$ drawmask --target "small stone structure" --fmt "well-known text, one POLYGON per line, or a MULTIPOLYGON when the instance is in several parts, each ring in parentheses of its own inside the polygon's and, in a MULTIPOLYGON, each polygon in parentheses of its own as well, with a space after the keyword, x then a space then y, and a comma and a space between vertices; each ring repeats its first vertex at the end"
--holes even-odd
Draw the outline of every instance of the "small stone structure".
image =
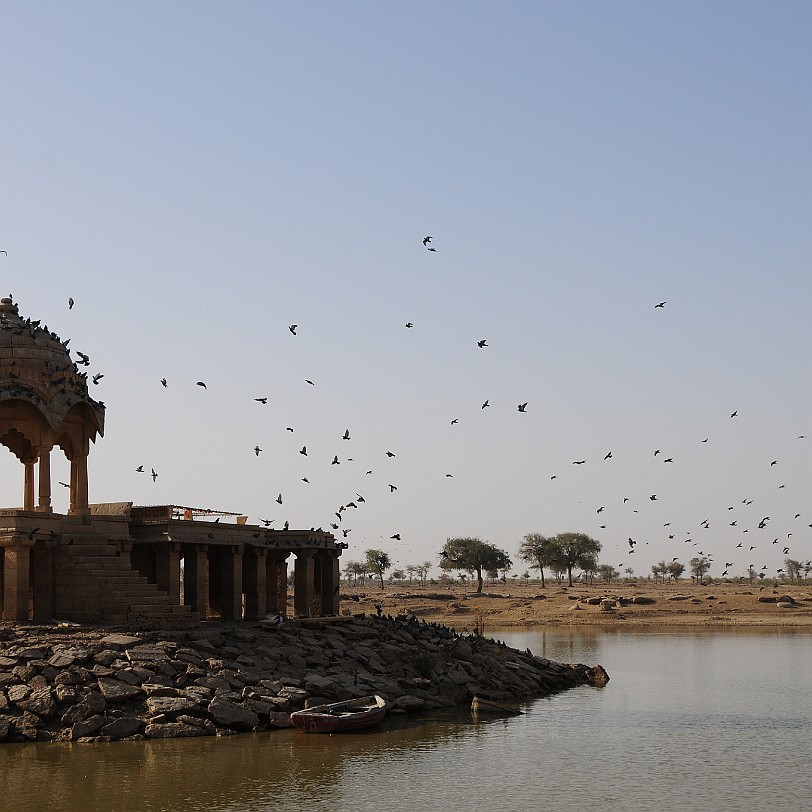
POLYGON ((167 506, 135 507, 129 502, 98 505, 89 504, 87 461, 91 442, 103 435, 105 406, 88 395, 87 376, 70 357, 66 342, 38 322, 22 318, 11 298, 0 299, 0 443, 11 451, 24 465, 23 506, 0 510, 0 607, 3 621, 67 621, 124 624, 132 628, 188 628, 209 617, 227 621, 260 619, 269 613, 286 615, 288 557, 295 555, 293 611, 296 616, 320 616, 338 614, 339 557, 344 545, 322 531, 276 531, 242 523, 196 521, 194 511, 167 506), (50 454, 58 446, 71 462, 69 513, 57 514, 51 508, 50 454))

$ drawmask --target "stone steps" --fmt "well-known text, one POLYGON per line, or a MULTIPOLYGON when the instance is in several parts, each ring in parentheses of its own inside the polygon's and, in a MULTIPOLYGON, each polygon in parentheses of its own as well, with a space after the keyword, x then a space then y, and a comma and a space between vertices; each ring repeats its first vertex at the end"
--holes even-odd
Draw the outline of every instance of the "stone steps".
MULTIPOLYGON (((118 556, 113 543, 100 543, 97 536, 73 536, 72 543, 59 546, 65 569, 71 572, 71 581, 74 587, 81 585, 82 591, 98 596, 100 605, 104 607, 98 620, 115 623, 122 623, 132 628, 145 629, 164 629, 191 628, 198 625, 200 617, 187 606, 177 605, 170 596, 129 566, 127 559, 118 556)), ((81 600, 77 599, 76 611, 82 612, 81 600)))

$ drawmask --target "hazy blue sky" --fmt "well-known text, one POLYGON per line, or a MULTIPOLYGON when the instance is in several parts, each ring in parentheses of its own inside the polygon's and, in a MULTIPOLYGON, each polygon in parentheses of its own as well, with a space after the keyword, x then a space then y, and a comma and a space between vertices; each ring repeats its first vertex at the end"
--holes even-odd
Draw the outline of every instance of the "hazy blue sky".
MULTIPOLYGON (((0 2, 0 250, 0 275, 24 315, 41 320, 91 358, 90 374, 105 374, 93 394, 107 404, 106 433, 90 454, 90 500, 185 504, 242 512, 294 527, 329 526, 338 507, 361 494, 366 501, 341 515, 352 559, 370 547, 386 548, 401 565, 433 559, 448 536, 479 535, 515 555, 524 534, 582 530, 603 542, 602 561, 646 575, 657 560, 712 555, 712 573, 744 574, 749 564, 773 574, 785 557, 812 558, 812 388, 810 384, 812 4, 804 2, 340 2, 5 2, 0 2), (158 481, 134 470, 155 468, 158 481)), ((0 454, 2 504, 22 503, 23 469, 10 452, 0 454)), ((55 452, 52 479, 68 481, 68 462, 55 452)), ((55 484, 55 508, 66 511, 67 492, 55 484)))

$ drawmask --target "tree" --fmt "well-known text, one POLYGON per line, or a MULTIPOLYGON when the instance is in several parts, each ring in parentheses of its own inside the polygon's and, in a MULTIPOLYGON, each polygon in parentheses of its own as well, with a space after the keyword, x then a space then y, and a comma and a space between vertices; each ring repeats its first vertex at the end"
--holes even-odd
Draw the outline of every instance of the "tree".
POLYGON ((792 582, 801 578, 801 571, 803 567, 802 562, 788 558, 785 558, 784 565, 788 579, 792 582))
POLYGON ((405 580, 406 576, 406 572, 402 569, 395 569, 390 575, 390 580, 397 581, 401 581, 405 580))
POLYGON ((612 580, 619 576, 619 572, 611 565, 606 564, 598 566, 598 574, 607 584, 611 584, 612 580))
POLYGON ((701 585, 703 577, 710 567, 711 563, 705 556, 698 556, 690 560, 689 565, 691 569, 691 577, 696 579, 701 585))
POLYGON ((677 561, 672 561, 666 566, 666 570, 669 576, 676 582, 683 574, 685 570, 685 565, 677 561))
POLYGON ((544 568, 552 566, 554 562, 552 538, 546 537, 538 533, 531 533, 526 535, 519 548, 519 557, 523 560, 529 563, 540 571, 541 587, 545 589, 544 568))
POLYGON ((383 575, 392 565, 391 559, 388 553, 384 551, 375 549, 369 549, 365 551, 366 560, 365 562, 367 571, 379 577, 381 590, 384 588, 383 575))
POLYGON ((602 546, 600 542, 583 533, 567 532, 556 535, 552 540, 553 551, 550 566, 567 572, 569 586, 573 587, 572 570, 576 567, 587 573, 597 571, 597 558, 602 546))
POLYGON ((668 566, 665 561, 661 561, 656 564, 651 566, 651 570, 654 577, 655 583, 659 577, 664 584, 666 574, 668 570, 668 566))
POLYGON ((483 570, 502 569, 507 569, 513 566, 508 554, 494 545, 477 538, 458 538, 448 538, 441 552, 441 557, 440 565, 441 569, 457 569, 470 573, 476 573, 477 579, 477 593, 482 592, 483 584, 483 570))

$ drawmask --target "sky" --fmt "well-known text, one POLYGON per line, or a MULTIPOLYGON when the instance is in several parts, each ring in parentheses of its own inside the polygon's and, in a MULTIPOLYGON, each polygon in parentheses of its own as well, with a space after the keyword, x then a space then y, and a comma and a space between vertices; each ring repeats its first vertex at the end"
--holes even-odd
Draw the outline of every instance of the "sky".
MULTIPOLYGON (((750 566, 773 577, 786 558, 812 559, 812 385, 810 381, 812 213, 812 6, 803 2, 170 2, 0 2, 0 251, 0 278, 25 317, 41 320, 91 359, 92 395, 106 404, 106 429, 88 458, 90 501, 184 505, 240 513, 297 528, 337 526, 346 559, 359 560, 369 548, 386 550, 398 567, 433 561, 448 537, 477 536, 507 551, 522 574, 519 546, 527 533, 585 532, 602 542, 601 562, 646 577, 658 561, 709 556, 712 576, 743 576, 750 566)), ((22 504, 23 469, 12 453, 0 448, 2 505, 22 504)), ((58 450, 51 455, 55 510, 66 512, 69 465, 58 450)))

